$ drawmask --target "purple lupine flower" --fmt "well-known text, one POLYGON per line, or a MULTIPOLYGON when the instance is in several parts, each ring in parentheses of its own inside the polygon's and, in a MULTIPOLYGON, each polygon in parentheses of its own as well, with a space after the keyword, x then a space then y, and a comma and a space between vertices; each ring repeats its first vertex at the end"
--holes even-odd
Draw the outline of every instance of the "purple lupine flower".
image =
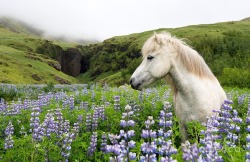
POLYGON ((74 97, 75 96, 71 95, 70 94, 69 101, 70 110, 73 110, 74 108, 74 97))
POLYGON ((108 136, 111 143, 111 145, 106 145, 106 153, 110 153, 112 154, 110 158, 110 161, 112 162, 123 161, 122 147, 121 146, 118 142, 118 141, 120 138, 120 136, 111 134, 108 135, 108 136))
POLYGON ((70 132, 70 124, 69 120, 65 120, 62 124, 62 129, 63 133, 67 133, 70 132))
POLYGON ((44 122, 43 121, 42 126, 45 130, 45 137, 46 135, 49 139, 51 135, 51 133, 52 133, 56 132, 55 127, 56 127, 54 119, 54 114, 49 111, 46 115, 44 122))
POLYGON ((161 157, 160 162, 176 162, 178 161, 171 158, 173 157, 168 158, 170 157, 161 157))
POLYGON ((64 133, 62 137, 63 137, 62 144, 62 148, 61 153, 62 157, 66 160, 64 161, 68 161, 68 157, 70 156, 71 146, 71 142, 72 144, 74 134, 70 132, 65 132, 67 133, 64 133))
MULTIPOLYGON (((133 111, 132 110, 131 106, 127 105, 126 107, 125 105, 125 111, 126 112, 122 113, 122 120, 120 122, 121 127, 124 129, 120 130, 120 136, 122 140, 122 138, 125 139, 121 141, 120 144, 121 147, 124 160, 127 161, 131 160, 129 155, 133 155, 136 154, 129 151, 136 146, 136 142, 130 139, 135 135, 135 131, 131 129, 135 124, 135 123, 132 119, 132 118, 134 115, 133 111)), ((133 156, 132 157, 133 159, 133 156)))
POLYGON ((177 149, 173 147, 173 145, 171 141, 172 140, 165 141, 164 139, 161 143, 161 147, 158 148, 158 152, 160 156, 161 155, 163 157, 168 157, 168 160, 173 154, 177 154, 177 149))
POLYGON ((157 134, 158 134, 157 144, 159 145, 158 149, 158 153, 163 157, 159 158, 163 161, 163 160, 170 159, 172 160, 171 156, 173 155, 171 154, 177 154, 177 149, 173 147, 170 137, 172 136, 172 132, 171 128, 173 124, 172 123, 172 107, 170 103, 169 102, 165 102, 164 105, 163 110, 160 111, 160 114, 159 125, 161 128, 159 129, 157 134))
POLYGON ((134 115, 131 106, 127 105, 125 108, 125 112, 123 113, 122 114, 122 119, 120 122, 120 126, 122 127, 122 131, 121 129, 120 132, 119 136, 111 135, 109 135, 110 140, 113 145, 109 145, 108 144, 107 149, 109 152, 113 150, 113 154, 115 152, 114 148, 120 150, 119 155, 118 154, 114 154, 111 161, 112 161, 116 160, 120 158, 124 160, 122 161, 129 161, 133 159, 135 159, 136 155, 135 153, 130 152, 131 149, 135 147, 136 143, 131 138, 135 135, 135 131, 131 129, 135 124, 132 118, 134 115), (118 139, 121 140, 118 144, 118 139), (116 138, 114 137, 120 137, 118 138, 114 139, 116 138), (129 158, 131 157, 132 159, 129 158))
POLYGON ((39 124, 36 128, 34 128, 33 132, 32 137, 34 141, 41 141, 45 134, 44 133, 45 131, 43 127, 39 124))
POLYGON ((55 131, 58 137, 62 135, 63 133, 63 119, 62 115, 61 110, 62 109, 59 108, 55 109, 55 113, 54 111, 55 117, 56 119, 54 125, 55 123, 55 131))
POLYGON ((42 105, 43 107, 43 102, 44 94, 39 94, 38 97, 38 106, 41 111, 42 105))
POLYGON ((240 132, 240 128, 238 125, 242 123, 242 120, 239 116, 238 118, 238 114, 237 110, 233 110, 233 108, 229 105, 233 103, 232 101, 225 100, 220 111, 216 111, 218 112, 220 116, 218 118, 219 123, 215 123, 217 124, 213 126, 215 126, 220 130, 218 131, 222 133, 221 134, 226 136, 227 142, 226 142, 228 146, 233 147, 234 147, 237 145, 235 144, 238 139, 238 133, 240 132))
POLYGON ((142 102, 143 102, 144 95, 143 91, 140 91, 138 98, 139 101, 142 102))
POLYGON ((14 147, 14 141, 12 137, 12 135, 8 135, 5 139, 4 148, 6 150, 14 147))
POLYGON ((87 86, 83 86, 85 87, 82 89, 82 94, 84 95, 88 95, 88 91, 87 86))
POLYGON ((10 120, 5 130, 5 136, 12 135, 14 134, 14 128, 11 121, 10 120))
POLYGON ((197 161, 197 160, 199 157, 199 150, 196 143, 195 142, 192 146, 189 142, 189 141, 184 142, 186 143, 182 143, 182 144, 183 160, 186 161, 197 161))
POLYGON ((120 110, 120 96, 114 96, 114 109, 116 110, 120 110))
POLYGON ((6 136, 4 145, 4 149, 6 150, 12 148, 13 148, 14 144, 14 140, 13 140, 12 136, 14 133, 14 128, 11 121, 10 121, 7 126, 5 130, 5 136, 6 136))
POLYGON ((145 124, 146 130, 143 129, 141 135, 142 138, 146 141, 141 144, 141 150, 143 154, 144 155, 140 157, 140 161, 151 160, 149 161, 154 161, 157 159, 155 158, 154 158, 157 152, 157 145, 155 140, 153 140, 157 137, 156 132, 156 131, 151 130, 151 128, 155 123, 152 116, 148 116, 148 118, 145 122, 145 124))
POLYGON ((40 123, 39 114, 40 116, 40 111, 41 111, 39 107, 33 107, 32 109, 30 121, 30 128, 31 126, 30 132, 32 132, 32 136, 33 140, 37 141, 41 141, 41 140, 44 135, 44 128, 41 127, 40 123))
POLYGON ((107 137, 105 133, 103 133, 101 138, 102 138, 101 146, 100 150, 104 153, 106 153, 107 139, 107 137))
POLYGON ((86 131, 90 132, 91 131, 92 121, 92 115, 89 113, 87 113, 86 118, 86 131))
POLYGON ((92 137, 91 135, 91 140, 90 145, 88 149, 88 154, 89 156, 93 156, 94 153, 96 149, 97 141, 97 132, 93 132, 92 137))
POLYGON ((150 154, 152 155, 146 154, 145 156, 141 156, 140 158, 140 162, 157 162, 156 154, 150 154))
POLYGON ((136 158, 136 153, 130 152, 129 153, 129 159, 131 160, 135 160, 136 158))
POLYGON ((83 115, 78 115, 77 122, 80 124, 81 123, 83 119, 83 115))
POLYGON ((98 126, 99 111, 99 109, 100 108, 96 107, 92 116, 92 131, 96 131, 96 130, 98 126))
POLYGON ((74 134, 73 138, 74 140, 79 133, 80 129, 79 123, 77 122, 73 124, 72 133, 74 134))
POLYGON ((84 102, 83 104, 83 108, 87 111, 89 110, 89 106, 88 102, 84 102))
POLYGON ((243 95, 239 95, 238 98, 238 103, 239 105, 244 103, 246 96, 245 94, 241 94, 243 95))
POLYGON ((217 119, 217 116, 211 116, 208 120, 206 124, 206 130, 201 132, 204 136, 204 138, 199 140, 201 141, 200 142, 203 146, 202 145, 199 149, 200 154, 201 152, 201 157, 198 159, 201 159, 203 161, 223 161, 222 157, 218 155, 218 149, 219 151, 222 147, 219 142, 215 141, 218 139, 218 135, 215 134, 219 131, 215 126, 214 128, 214 123, 217 119))
POLYGON ((104 111, 105 111, 105 106, 103 105, 102 104, 99 108, 99 118, 101 118, 101 120, 105 120, 106 118, 104 111))
POLYGON ((32 132, 32 128, 33 129, 39 125, 40 121, 39 117, 40 113, 40 108, 39 107, 36 107, 32 108, 32 109, 30 121, 31 132, 32 132))

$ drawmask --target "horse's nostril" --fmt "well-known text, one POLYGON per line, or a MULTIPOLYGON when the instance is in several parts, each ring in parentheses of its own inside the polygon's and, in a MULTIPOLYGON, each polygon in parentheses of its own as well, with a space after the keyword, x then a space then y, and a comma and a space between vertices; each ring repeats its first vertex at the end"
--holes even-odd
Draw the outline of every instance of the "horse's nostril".
POLYGON ((134 82, 134 78, 131 78, 130 80, 130 84, 132 84, 134 82))

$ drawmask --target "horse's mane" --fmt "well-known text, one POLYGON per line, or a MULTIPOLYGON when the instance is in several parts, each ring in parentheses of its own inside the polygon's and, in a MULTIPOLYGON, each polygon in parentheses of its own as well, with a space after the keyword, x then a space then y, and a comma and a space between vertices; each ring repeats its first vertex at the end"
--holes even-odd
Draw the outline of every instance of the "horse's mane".
POLYGON ((187 70, 188 71, 200 77, 201 78, 208 78, 213 79, 215 78, 213 74, 205 62, 203 58, 199 55, 197 51, 194 50, 183 41, 173 36, 172 37, 170 33, 162 33, 158 34, 155 34, 147 40, 143 46, 142 51, 143 57, 144 57, 150 53, 155 51, 161 48, 162 46, 167 45, 172 45, 173 49, 177 51, 177 55, 181 62, 187 70))

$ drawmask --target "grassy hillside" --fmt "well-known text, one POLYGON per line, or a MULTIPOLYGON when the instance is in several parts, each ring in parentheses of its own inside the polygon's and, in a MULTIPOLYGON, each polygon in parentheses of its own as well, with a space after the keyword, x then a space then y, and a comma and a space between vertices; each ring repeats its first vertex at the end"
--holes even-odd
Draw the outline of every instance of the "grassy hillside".
MULTIPOLYGON (((38 47, 45 43, 47 41, 43 39, 34 33, 27 28, 17 23, 1 23, 3 21, 0 21, 0 81, 2 83, 28 84, 39 83, 77 83, 78 80, 63 73, 58 70, 60 66, 58 62, 45 55, 39 54, 36 52, 38 47)), ((71 46, 70 44, 66 46, 71 46)))
POLYGON ((90 65, 88 71, 78 78, 81 80, 91 80, 113 84, 120 84, 127 83, 132 73, 141 61, 140 56, 140 51, 143 44, 153 33, 154 31, 158 33, 163 32, 169 32, 179 38, 185 38, 186 42, 201 54, 214 73, 219 79, 223 85, 228 86, 250 87, 250 20, 249 18, 239 21, 226 22, 211 24, 196 25, 178 28, 166 28, 123 36, 114 37, 106 40, 102 43, 89 45, 89 46, 80 47, 84 56, 88 57, 90 65))

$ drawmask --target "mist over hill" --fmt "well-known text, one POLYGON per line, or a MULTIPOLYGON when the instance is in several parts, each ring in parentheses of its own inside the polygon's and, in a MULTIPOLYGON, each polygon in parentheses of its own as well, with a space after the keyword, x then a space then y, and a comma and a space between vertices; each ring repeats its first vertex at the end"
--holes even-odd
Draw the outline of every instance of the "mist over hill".
POLYGON ((16 33, 24 33, 28 35, 36 36, 51 40, 66 42, 73 42, 78 44, 85 45, 92 43, 98 43, 98 40, 94 39, 88 39, 76 37, 68 35, 60 35, 48 33, 47 31, 43 30, 38 27, 33 26, 26 22, 21 21, 17 19, 10 17, 0 17, 0 25, 16 33))
POLYGON ((42 36, 44 33, 45 32, 32 26, 27 23, 23 22, 13 18, 7 17, 0 17, 0 25, 4 27, 9 29, 9 30, 14 32, 17 33, 24 33, 30 35, 38 36, 42 36))

